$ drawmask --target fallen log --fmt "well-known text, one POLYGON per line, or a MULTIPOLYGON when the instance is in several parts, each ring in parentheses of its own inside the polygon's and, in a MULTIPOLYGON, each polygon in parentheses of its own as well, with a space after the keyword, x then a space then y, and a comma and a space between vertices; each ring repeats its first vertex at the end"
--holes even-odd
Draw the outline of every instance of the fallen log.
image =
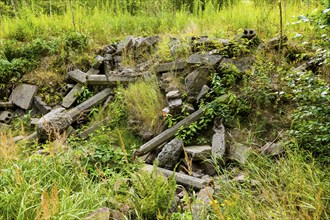
POLYGON ((109 85, 114 85, 118 82, 129 82, 136 81, 137 77, 118 76, 116 75, 106 76, 108 75, 90 75, 88 76, 87 77, 87 84, 90 85, 94 86, 109 85))
MULTIPOLYGON (((210 179, 204 179, 198 178, 181 173, 176 172, 172 171, 157 167, 157 171, 161 172, 165 177, 169 177, 173 175, 177 183, 181 184, 185 186, 192 187, 196 189, 202 189, 208 186, 212 183, 212 180, 210 179)), ((149 172, 152 172, 154 168, 153 165, 145 164, 142 170, 149 172)))
POLYGON ((166 141, 173 137, 176 133, 182 126, 186 126, 196 121, 202 116, 204 108, 201 108, 190 115, 186 118, 177 123, 177 124, 158 135, 146 143, 142 145, 139 149, 135 151, 134 155, 136 156, 140 156, 145 154, 151 151, 166 141))

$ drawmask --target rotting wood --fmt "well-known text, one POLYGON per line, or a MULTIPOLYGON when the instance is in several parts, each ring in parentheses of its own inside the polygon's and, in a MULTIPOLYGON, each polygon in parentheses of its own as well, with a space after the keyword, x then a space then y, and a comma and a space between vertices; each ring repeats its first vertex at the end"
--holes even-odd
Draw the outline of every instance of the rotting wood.
MULTIPOLYGON (((181 173, 176 172, 172 171, 157 167, 156 169, 162 173, 165 177, 169 177, 173 175, 177 183, 181 184, 185 186, 192 187, 196 189, 202 189, 206 187, 207 186, 211 185, 212 181, 211 179, 204 179, 198 178, 181 173)), ((153 165, 145 164, 142 169, 143 170, 148 172, 152 172, 154 168, 153 165)))
POLYGON ((87 76, 87 84, 90 85, 96 86, 107 85, 114 85, 118 82, 132 82, 137 80, 139 78, 137 77, 136 77, 118 76, 114 75, 109 76, 103 75, 91 75, 87 76))
POLYGON ((134 155, 136 156, 140 156, 145 154, 151 151, 155 148, 174 136, 177 131, 183 126, 186 126, 196 121, 202 116, 204 108, 201 108, 186 118, 177 123, 177 124, 158 135, 146 143, 142 145, 139 149, 135 151, 134 155))

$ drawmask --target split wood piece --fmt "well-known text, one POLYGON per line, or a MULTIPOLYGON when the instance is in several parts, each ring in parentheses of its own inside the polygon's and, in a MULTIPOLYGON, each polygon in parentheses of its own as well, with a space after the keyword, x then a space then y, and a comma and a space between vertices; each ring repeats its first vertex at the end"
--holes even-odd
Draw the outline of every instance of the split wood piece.
POLYGON ((87 84, 90 85, 96 86, 107 85, 114 85, 118 82, 129 82, 136 81, 137 77, 118 76, 113 75, 109 76, 103 75, 91 75, 87 77, 87 84))
POLYGON ((82 113, 88 109, 99 104, 111 94, 111 90, 110 88, 106 88, 89 99, 77 106, 68 111, 68 114, 72 117, 73 121, 77 120, 82 113))
POLYGON ((134 155, 136 156, 140 156, 145 154, 151 151, 166 141, 173 137, 176 133, 182 126, 186 126, 196 121, 202 116, 204 108, 201 108, 186 118, 177 123, 177 124, 158 135, 146 143, 142 145, 139 149, 135 151, 134 155))
POLYGON ((62 102, 62 106, 65 108, 70 108, 74 102, 75 102, 78 97, 78 96, 82 91, 82 86, 80 84, 76 84, 64 98, 62 102))
POLYGON ((110 119, 110 117, 108 117, 104 119, 88 128, 82 132, 78 134, 79 137, 83 139, 89 138, 88 137, 89 135, 98 129, 102 126, 106 124, 110 119))
MULTIPOLYGON (((211 185, 212 181, 211 179, 202 179, 191 176, 185 174, 172 171, 157 167, 156 169, 162 173, 165 177, 169 177, 173 175, 177 183, 181 184, 185 186, 192 187, 196 189, 202 189, 206 187, 207 186, 211 185)), ((143 170, 148 172, 152 172, 154 168, 153 165, 146 164, 142 169, 143 170)))
POLYGON ((8 101, 6 102, 0 102, 0 108, 6 109, 9 108, 13 108, 14 104, 13 105, 13 101, 8 101))

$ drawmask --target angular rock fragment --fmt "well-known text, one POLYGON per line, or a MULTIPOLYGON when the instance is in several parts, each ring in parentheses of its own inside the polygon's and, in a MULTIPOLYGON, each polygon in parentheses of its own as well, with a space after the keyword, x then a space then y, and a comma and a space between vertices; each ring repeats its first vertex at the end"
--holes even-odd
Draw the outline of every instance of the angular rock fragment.
POLYGON ((221 122, 217 120, 215 122, 214 128, 215 134, 213 135, 212 142, 212 153, 218 158, 223 158, 224 155, 226 150, 225 141, 225 128, 221 122))
POLYGON ((98 69, 96 69, 92 67, 93 68, 91 68, 85 73, 88 75, 96 75, 100 74, 100 70, 98 69))
POLYGON ((96 69, 100 68, 100 67, 102 64, 104 60, 104 58, 102 56, 98 55, 94 58, 93 64, 92 62, 92 68, 96 69))
POLYGON ((207 94, 210 89, 207 85, 203 85, 202 89, 201 90, 197 96, 197 102, 199 102, 201 98, 202 98, 207 94))
POLYGON ((183 149, 183 141, 179 139, 175 138, 164 146, 162 150, 157 157, 157 159, 159 162, 158 166, 163 167, 166 169, 173 169, 176 164, 178 163, 181 153, 183 149))
POLYGON ((199 161, 204 160, 211 157, 212 150, 211 146, 207 145, 202 145, 204 146, 189 146, 185 147, 185 150, 189 157, 190 158, 194 161, 199 161))
POLYGON ((174 100, 180 98, 181 98, 181 96, 179 90, 174 90, 176 91, 171 91, 166 94, 166 97, 167 101, 174 100))
POLYGON ((78 69, 71 71, 68 73, 69 78, 70 78, 75 81, 79 83, 83 84, 85 83, 87 78, 87 74, 82 71, 78 69))
POLYGON ((109 220, 110 218, 110 212, 109 208, 105 207, 101 208, 100 208, 94 211, 85 218, 83 219, 86 220, 109 220))
POLYGON ((234 145, 230 146, 229 154, 229 158, 238 162, 242 164, 245 164, 248 158, 251 153, 251 149, 250 148, 238 143, 237 143, 234 145))
POLYGON ((220 55, 215 55, 205 54, 195 53, 190 56, 187 61, 188 64, 192 64, 197 65, 195 64, 203 65, 214 66, 216 64, 220 63, 222 59, 222 56, 220 55))
POLYGON ((179 99, 176 99, 168 101, 169 108, 172 113, 179 112, 181 111, 182 106, 183 102, 181 98, 177 98, 179 99))
POLYGON ((82 91, 82 86, 80 84, 76 84, 65 97, 64 97, 61 105, 66 108, 70 108, 77 99, 80 94, 82 91))
POLYGON ((274 156, 279 155, 285 152, 284 148, 283 147, 283 143, 279 142, 277 143, 269 142, 265 144, 259 151, 261 153, 268 156, 274 156))
POLYGON ((154 71, 157 73, 160 73, 174 71, 183 70, 186 66, 186 62, 180 61, 176 61, 172 62, 159 64, 154 67, 154 71))
POLYGON ((210 77, 211 73, 209 68, 205 67, 200 67, 189 74, 185 79, 185 88, 188 95, 188 96, 197 97, 203 86, 207 84, 210 80, 210 77))
POLYGON ((27 84, 20 84, 14 89, 11 95, 11 99, 15 105, 21 108, 26 110, 30 108, 32 103, 33 99, 34 96, 37 91, 38 87, 33 85, 27 84))
POLYGON ((34 104, 36 108, 41 112, 39 113, 46 114, 51 111, 52 108, 46 104, 46 103, 42 101, 41 97, 37 96, 35 96, 34 99, 34 104))
POLYGON ((105 75, 89 75, 87 79, 87 84, 90 85, 98 86, 103 85, 114 85, 118 82, 129 82, 136 81, 137 79, 137 77, 133 77, 114 75, 107 76, 105 75))

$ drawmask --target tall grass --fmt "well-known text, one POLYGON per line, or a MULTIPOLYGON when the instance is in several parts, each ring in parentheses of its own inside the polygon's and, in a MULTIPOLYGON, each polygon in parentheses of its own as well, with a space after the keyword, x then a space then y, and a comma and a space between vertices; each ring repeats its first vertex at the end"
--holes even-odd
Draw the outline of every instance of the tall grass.
MULTIPOLYGON (((217 199, 221 207, 221 211, 226 218, 237 219, 329 219, 330 202, 329 204, 330 189, 328 171, 321 171, 310 155, 304 155, 300 152, 293 150, 288 150, 286 156, 277 160, 256 155, 247 164, 243 166, 243 173, 245 177, 244 183, 236 181, 230 182, 224 181, 219 183, 221 189, 217 197, 217 199)), ((232 173, 228 175, 236 175, 232 173)))
MULTIPOLYGON (((99 44, 104 44, 127 35, 175 34, 213 34, 225 37, 234 35, 243 28, 254 28, 265 38, 272 37, 279 32, 278 18, 279 16, 278 8, 271 4, 262 4, 256 5, 249 1, 243 1, 235 4, 234 6, 227 4, 220 8, 213 1, 206 1, 203 7, 194 4, 192 13, 182 6, 180 10, 174 10, 169 1, 149 1, 143 6, 137 6, 137 13, 133 13, 127 10, 127 5, 118 3, 116 0, 110 2, 105 2, 101 5, 88 6, 77 2, 74 4, 73 9, 76 27, 73 26, 72 13, 67 5, 63 6, 64 8, 63 13, 53 14, 38 11, 33 7, 23 7, 19 12, 19 17, 15 17, 3 16, 1 23, 1 29, 0 38, 6 38, 21 39, 28 41, 36 37, 47 38, 51 38, 71 30, 75 30, 86 34, 95 42, 99 44)), ((290 22, 295 21, 297 16, 303 13, 309 14, 313 11, 315 7, 308 3, 295 1, 284 3, 284 24, 289 24, 290 22)), ((309 31, 301 26, 285 25, 285 33, 290 35, 299 30, 309 31)))

